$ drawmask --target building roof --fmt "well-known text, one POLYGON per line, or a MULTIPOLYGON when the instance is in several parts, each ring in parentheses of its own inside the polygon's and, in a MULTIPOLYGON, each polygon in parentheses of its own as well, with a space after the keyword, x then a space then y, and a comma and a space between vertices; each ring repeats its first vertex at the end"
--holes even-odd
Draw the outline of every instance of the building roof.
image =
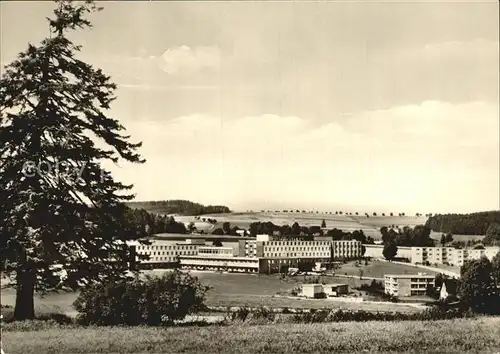
POLYGON ((412 278, 435 278, 435 276, 434 275, 426 274, 385 274, 386 277, 390 277, 407 279, 412 278))
POLYGON ((325 284, 322 286, 331 287, 347 286, 349 286, 348 284, 340 283, 328 283, 330 284, 325 284))

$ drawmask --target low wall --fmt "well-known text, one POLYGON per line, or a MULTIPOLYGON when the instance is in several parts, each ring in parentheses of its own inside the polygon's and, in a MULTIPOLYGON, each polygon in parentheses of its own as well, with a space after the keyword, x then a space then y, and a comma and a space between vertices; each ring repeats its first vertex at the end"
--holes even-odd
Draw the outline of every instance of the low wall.
MULTIPOLYGON (((366 250, 364 256, 367 257, 378 258, 382 258, 383 256, 383 250, 384 246, 382 245, 363 244, 366 250)), ((410 247, 402 246, 398 246, 397 257, 406 258, 411 260, 412 256, 412 248, 410 247)))

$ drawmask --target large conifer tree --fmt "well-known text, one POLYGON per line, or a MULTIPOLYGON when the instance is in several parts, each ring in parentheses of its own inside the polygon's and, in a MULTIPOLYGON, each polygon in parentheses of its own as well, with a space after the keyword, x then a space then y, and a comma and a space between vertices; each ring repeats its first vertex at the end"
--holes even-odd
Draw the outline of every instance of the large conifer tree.
POLYGON ((126 241, 138 236, 130 232, 126 222, 124 201, 132 199, 129 186, 115 181, 111 175, 100 163, 106 160, 144 163, 137 151, 141 143, 131 143, 118 120, 105 114, 114 99, 113 93, 116 87, 103 72, 76 58, 81 48, 70 40, 68 34, 75 30, 92 27, 86 15, 100 9, 91 1, 75 3, 61 0, 56 2, 55 16, 48 18, 50 35, 37 46, 30 44, 27 50, 19 54, 18 59, 6 66, 0 84, 0 153, 0 231, 1 271, 11 276, 11 285, 16 288, 15 318, 20 319, 34 318, 34 291, 44 292, 56 289, 76 289, 86 283, 125 276, 129 254, 126 241), (96 147, 99 140, 105 148, 96 147))

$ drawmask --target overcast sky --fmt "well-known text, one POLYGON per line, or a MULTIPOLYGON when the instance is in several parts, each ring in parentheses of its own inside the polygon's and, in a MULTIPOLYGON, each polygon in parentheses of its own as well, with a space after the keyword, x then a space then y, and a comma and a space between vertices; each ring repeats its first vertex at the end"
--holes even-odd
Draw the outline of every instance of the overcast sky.
MULTIPOLYGON (((119 86, 118 97, 109 114, 121 120, 135 141, 143 141, 142 153, 148 163, 112 168, 119 180, 134 183, 138 200, 187 199, 209 204, 224 204, 236 210, 266 207, 356 211, 459 212, 499 209, 499 37, 498 2, 386 2, 133 2, 104 2, 105 10, 91 17, 95 29, 78 32, 74 40, 84 45, 81 58, 104 69, 119 86)), ((1 64, 10 62, 30 42, 36 44, 49 33, 46 20, 54 6, 51 2, 1 2, 1 64)))

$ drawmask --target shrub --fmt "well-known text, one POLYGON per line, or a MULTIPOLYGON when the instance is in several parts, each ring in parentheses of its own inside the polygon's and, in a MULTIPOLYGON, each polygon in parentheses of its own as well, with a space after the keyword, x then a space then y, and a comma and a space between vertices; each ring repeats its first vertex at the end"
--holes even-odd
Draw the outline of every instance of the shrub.
POLYGON ((232 321, 236 321, 236 320, 244 322, 248 317, 250 313, 250 309, 247 307, 240 307, 237 311, 233 312, 231 312, 230 317, 232 321))
POLYGON ((377 321, 428 321, 459 318, 469 318, 474 316, 474 313, 457 309, 448 309, 435 307, 419 313, 409 314, 397 312, 371 312, 360 310, 345 310, 339 309, 330 311, 326 309, 320 310, 316 310, 306 313, 297 313, 292 318, 292 322, 297 323, 337 322, 354 322, 377 321))
POLYGON ((147 276, 142 279, 138 277, 132 280, 124 280, 113 283, 98 284, 86 287, 80 294, 74 304, 75 309, 79 312, 78 322, 85 325, 140 325, 144 324, 155 325, 171 324, 177 320, 181 320, 187 315, 204 308, 203 302, 209 287, 203 286, 196 277, 175 270, 160 277, 147 276))
POLYGON ((314 298, 317 299, 322 299, 327 298, 327 295, 323 292, 319 293, 314 294, 314 298))
POLYGON ((276 315, 271 309, 261 306, 260 306, 253 312, 252 317, 254 319, 263 319, 269 321, 274 321, 276 317, 276 315))

